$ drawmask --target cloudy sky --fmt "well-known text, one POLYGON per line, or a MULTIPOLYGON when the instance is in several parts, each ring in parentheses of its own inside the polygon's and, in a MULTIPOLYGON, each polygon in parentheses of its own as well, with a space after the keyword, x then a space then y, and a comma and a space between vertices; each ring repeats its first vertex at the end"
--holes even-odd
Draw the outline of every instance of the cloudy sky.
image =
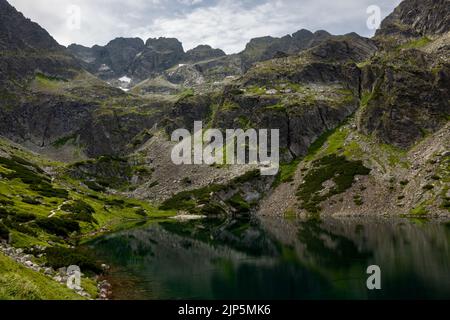
POLYGON ((97 44, 103 45, 116 37, 140 37, 144 39, 151 37, 175 37, 182 41, 186 50, 201 44, 205 44, 224 49, 228 54, 242 51, 249 39, 265 35, 280 36, 292 33, 302 28, 314 31, 324 29, 334 34, 342 34, 354 31, 365 36, 372 36, 375 31, 367 27, 367 21, 370 16, 367 12, 368 6, 375 5, 381 9, 381 18, 386 17, 402 0, 239 0, 60 0, 9 0, 17 9, 46 29, 60 44, 67 45, 74 43, 90 46, 97 44))

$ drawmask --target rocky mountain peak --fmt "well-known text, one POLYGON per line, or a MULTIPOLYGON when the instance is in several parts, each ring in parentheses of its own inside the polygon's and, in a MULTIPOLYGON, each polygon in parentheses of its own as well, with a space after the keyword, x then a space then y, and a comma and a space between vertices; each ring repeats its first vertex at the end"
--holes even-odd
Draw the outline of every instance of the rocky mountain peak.
POLYGON ((135 48, 139 50, 143 49, 145 45, 143 40, 139 38, 127 38, 119 37, 109 42, 106 46, 111 48, 115 47, 120 48, 126 48, 130 47, 135 48))
POLYGON ((33 50, 37 49, 54 50, 62 50, 63 48, 51 37, 47 31, 42 28, 36 23, 26 18, 5 0, 0 0, 0 49, 6 50, 25 49, 29 49, 33 50))
POLYGON ((292 38, 298 41, 303 41, 307 42, 311 40, 314 36, 314 35, 311 31, 304 29, 302 29, 292 34, 292 38))
POLYGON ((197 62, 215 58, 221 57, 226 55, 224 51, 220 49, 213 49, 211 46, 207 45, 200 45, 186 52, 184 60, 191 62, 197 62))
POLYGON ((450 31, 450 0, 405 0, 382 22, 381 27, 377 32, 375 36, 399 35, 408 37, 421 36, 430 36, 438 34, 442 34, 450 31))
POLYGON ((167 51, 171 51, 179 53, 184 53, 184 50, 182 44, 178 39, 174 38, 169 38, 162 37, 158 38, 150 38, 146 41, 145 46, 156 51, 160 51, 162 52, 167 51))

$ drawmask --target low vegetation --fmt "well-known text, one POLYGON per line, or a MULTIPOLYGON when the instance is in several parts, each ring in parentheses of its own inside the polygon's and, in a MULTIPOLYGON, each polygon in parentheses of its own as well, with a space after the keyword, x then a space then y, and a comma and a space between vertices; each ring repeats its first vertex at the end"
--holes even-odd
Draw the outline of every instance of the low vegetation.
POLYGON ((366 168, 361 161, 350 161, 342 156, 337 156, 333 154, 320 159, 313 162, 313 167, 305 177, 305 182, 299 188, 297 195, 302 204, 302 208, 311 213, 317 213, 321 211, 320 204, 324 201, 335 195, 343 193, 352 186, 357 175, 367 175, 370 173, 370 169, 366 168), (325 192, 323 192, 324 188, 324 183, 331 180, 335 185, 325 192))

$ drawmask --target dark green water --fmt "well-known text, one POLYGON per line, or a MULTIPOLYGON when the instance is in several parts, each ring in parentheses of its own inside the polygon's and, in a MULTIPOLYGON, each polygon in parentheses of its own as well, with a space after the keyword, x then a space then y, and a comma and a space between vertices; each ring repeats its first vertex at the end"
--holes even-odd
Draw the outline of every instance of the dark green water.
POLYGON ((114 299, 417 299, 450 299, 450 228, 448 224, 426 221, 410 221, 406 219, 360 219, 350 218, 303 221, 288 221, 284 219, 227 219, 223 218, 186 222, 172 222, 152 223, 95 240, 90 245, 97 253, 101 260, 113 266, 109 279, 113 285, 114 299), (367 276, 366 271, 369 265, 379 265, 382 272, 382 290, 368 291, 366 284, 367 276))

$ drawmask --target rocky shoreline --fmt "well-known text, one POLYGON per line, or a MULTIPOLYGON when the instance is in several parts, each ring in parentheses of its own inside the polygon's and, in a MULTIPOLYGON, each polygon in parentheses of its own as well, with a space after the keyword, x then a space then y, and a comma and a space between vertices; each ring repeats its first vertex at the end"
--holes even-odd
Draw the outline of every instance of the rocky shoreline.
MULTIPOLYGON (((67 272, 67 268, 61 268, 56 270, 43 264, 36 263, 36 259, 41 257, 46 253, 42 253, 45 247, 41 246, 36 246, 28 250, 34 254, 26 253, 23 249, 11 247, 6 241, 0 241, 0 253, 2 253, 16 262, 29 269, 43 274, 54 281, 66 286, 67 286, 67 281, 69 277, 67 272), (37 256, 34 255, 35 252, 37 256)), ((97 300, 108 300, 112 293, 110 284, 106 280, 98 281, 97 276, 96 276, 98 295, 97 300)), ((91 300, 93 300, 92 296, 82 288, 74 288, 73 291, 82 297, 91 300)), ((106 264, 101 266, 105 270, 110 269, 106 264)))

